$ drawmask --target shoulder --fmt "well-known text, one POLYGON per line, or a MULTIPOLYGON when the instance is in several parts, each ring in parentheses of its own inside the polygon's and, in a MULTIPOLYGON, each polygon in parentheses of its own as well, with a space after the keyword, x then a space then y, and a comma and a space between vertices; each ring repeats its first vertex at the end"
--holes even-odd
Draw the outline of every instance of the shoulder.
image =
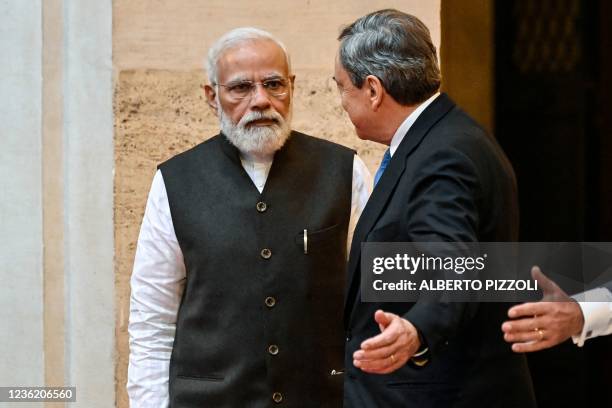
POLYGON ((445 116, 432 127, 422 142, 422 151, 426 153, 440 155, 451 155, 455 154, 471 160, 480 161, 489 158, 493 158, 498 159, 500 155, 503 155, 501 148, 493 137, 476 121, 459 107, 455 105, 445 116))
POLYGON ((292 131, 291 138, 295 143, 305 148, 309 151, 314 150, 318 150, 328 152, 333 154, 354 155, 355 151, 347 147, 334 142, 309 135, 296 131, 292 131))
POLYGON ((460 108, 458 106, 454 106, 443 119, 433 126, 430 132, 434 138, 446 141, 447 142, 442 144, 463 144, 482 143, 489 137, 483 127, 479 124, 470 116, 460 108))
POLYGON ((450 110, 446 116, 432 127, 414 156, 406 158, 406 165, 412 167, 415 178, 424 177, 437 177, 445 175, 455 179, 467 180, 481 186, 498 188, 516 184, 513 168, 502 148, 492 136, 463 110, 455 106, 450 110))
POLYGON ((280 159, 284 165, 298 166, 302 172, 307 172, 312 179, 330 179, 335 178, 344 182, 351 179, 353 171, 355 153, 353 150, 339 144, 318 138, 298 132, 293 131, 290 138, 281 151, 279 156, 275 156, 275 160, 280 159))

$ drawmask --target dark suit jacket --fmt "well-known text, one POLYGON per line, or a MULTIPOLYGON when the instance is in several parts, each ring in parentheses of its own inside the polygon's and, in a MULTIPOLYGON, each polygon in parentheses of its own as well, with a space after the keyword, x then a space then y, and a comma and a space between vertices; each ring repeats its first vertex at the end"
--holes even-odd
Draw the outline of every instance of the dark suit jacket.
POLYGON ((402 141, 364 209, 354 234, 348 269, 349 278, 344 320, 347 333, 345 389, 345 407, 458 407, 483 408, 506 407, 526 408, 535 406, 531 381, 524 356, 515 354, 503 339, 501 328, 508 308, 508 304, 446 303, 361 303, 359 290, 361 242, 439 242, 512 241, 517 239, 518 209, 515 180, 512 168, 498 144, 443 93, 432 102, 418 118, 402 141), (352 355, 364 340, 380 332, 372 317, 378 308, 403 316, 417 327, 430 349, 430 362, 420 369, 411 363, 388 375, 366 374, 352 365, 352 355))

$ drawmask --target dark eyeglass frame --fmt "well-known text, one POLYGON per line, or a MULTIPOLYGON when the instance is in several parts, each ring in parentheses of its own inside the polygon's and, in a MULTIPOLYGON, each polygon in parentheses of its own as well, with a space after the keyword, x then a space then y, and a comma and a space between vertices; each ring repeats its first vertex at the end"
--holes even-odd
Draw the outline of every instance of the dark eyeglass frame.
POLYGON ((286 96, 289 92, 290 79, 282 77, 275 77, 260 81, 241 80, 224 84, 212 84, 226 88, 230 96, 235 99, 240 100, 248 98, 251 98, 258 84, 261 85, 266 93, 271 96, 280 99, 286 96), (275 85, 282 89, 274 89, 275 85), (240 87, 247 87, 241 90, 240 87))

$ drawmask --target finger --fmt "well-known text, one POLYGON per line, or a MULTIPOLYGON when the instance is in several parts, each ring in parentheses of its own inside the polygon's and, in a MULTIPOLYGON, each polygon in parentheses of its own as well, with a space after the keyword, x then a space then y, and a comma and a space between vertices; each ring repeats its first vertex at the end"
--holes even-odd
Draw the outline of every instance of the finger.
POLYGON ((393 354, 397 354, 400 350, 397 346, 399 342, 395 342, 390 345, 378 348, 371 349, 365 350, 361 349, 356 351, 353 355, 354 360, 373 360, 377 359, 386 358, 393 354))
POLYGON ((527 317, 546 314, 551 312, 552 306, 550 302, 533 302, 529 303, 526 303, 519 305, 514 306, 508 310, 508 316, 513 319, 521 317, 527 317))
POLYGON ((394 319, 380 334, 364 341, 361 345, 361 348, 365 350, 369 349, 373 349, 388 346, 395 342, 399 336, 401 327, 398 319, 394 319))
POLYGON ((508 332, 504 334, 504 341, 511 343, 521 343, 537 341, 541 341, 543 338, 543 331, 531 330, 533 331, 512 332, 508 332))
POLYGON ((555 282, 551 280, 542 273, 541 269, 537 266, 533 266, 531 273, 532 278, 537 281, 538 285, 542 290, 544 299, 558 295, 561 290, 555 282))
POLYGON ((511 331, 512 326, 510 321, 504 321, 501 326, 501 330, 505 333, 507 333, 511 331))
POLYGON ((394 364, 394 361, 389 357, 383 359, 369 360, 354 360, 353 363, 356 367, 361 369, 365 371, 382 370, 394 364))
POLYGON ((401 353, 396 355, 391 365, 383 366, 378 368, 368 367, 362 368, 362 371, 373 374, 387 374, 397 370, 402 367, 407 363, 409 356, 401 353))
POLYGON ((516 343, 512 344, 512 350, 517 353, 525 353, 538 351, 552 347, 554 345, 549 341, 546 340, 542 341, 528 342, 520 343, 516 343))
POLYGON ((364 371, 372 373, 384 373, 393 371, 402 366, 406 363, 407 359, 407 355, 404 353, 393 354, 393 357, 390 355, 384 358, 373 360, 366 361, 360 360, 354 360, 354 365, 364 371))
POLYGON ((512 333, 529 332, 534 331, 537 329, 541 329, 544 324, 540 317, 536 318, 532 317, 515 320, 505 322, 502 326, 502 330, 506 333, 512 333))
POLYGON ((361 345, 361 349, 366 350, 370 350, 388 346, 392 344, 396 341, 399 336, 398 330, 394 330, 390 327, 388 327, 380 334, 364 341, 361 345))
POLYGON ((533 331, 537 329, 542 329, 545 325, 545 319, 539 316, 534 318, 532 315, 532 317, 515 320, 504 322, 502 326, 502 330, 506 333, 513 333, 533 331))
MULTIPOLYGON (((396 315, 395 315, 391 313, 387 313, 381 310, 377 310, 375 313, 374 317, 375 321, 379 324, 379 327, 386 327, 391 323, 393 319, 396 315)), ((383 331, 382 328, 381 331, 383 331)))
POLYGON ((380 332, 383 332, 386 327, 389 323, 387 320, 385 313, 381 310, 377 310, 374 315, 374 319, 378 324, 378 325, 380 332))

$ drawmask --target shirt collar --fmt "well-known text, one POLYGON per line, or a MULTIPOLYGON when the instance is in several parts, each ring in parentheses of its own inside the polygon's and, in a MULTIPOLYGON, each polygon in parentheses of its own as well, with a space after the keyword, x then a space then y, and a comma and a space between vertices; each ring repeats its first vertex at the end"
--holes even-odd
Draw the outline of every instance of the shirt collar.
POLYGON ((244 162, 255 165, 268 165, 272 163, 274 158, 274 153, 267 155, 263 156, 256 156, 249 153, 244 152, 240 151, 240 158, 242 162, 244 162))
POLYGON ((440 95, 440 92, 437 92, 424 102, 419 105, 402 123, 398 128, 395 133, 391 141, 389 149, 390 151, 390 155, 393 156, 403 139, 422 112, 440 95))

